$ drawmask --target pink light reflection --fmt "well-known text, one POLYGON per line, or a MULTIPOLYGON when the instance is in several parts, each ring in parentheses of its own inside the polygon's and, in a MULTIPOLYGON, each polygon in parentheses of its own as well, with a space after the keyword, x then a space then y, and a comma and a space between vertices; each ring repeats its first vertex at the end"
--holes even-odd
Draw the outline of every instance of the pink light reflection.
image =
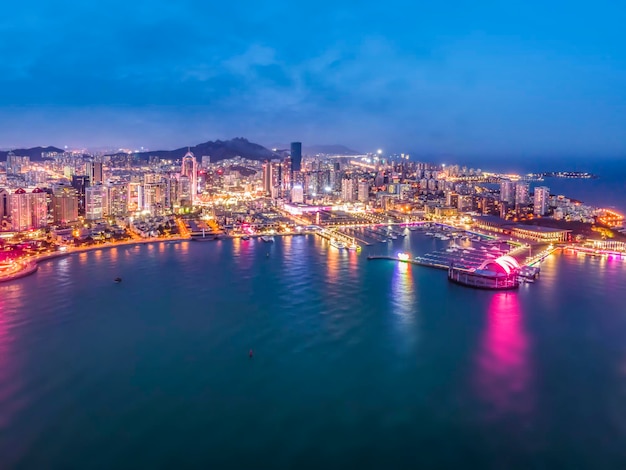
POLYGON ((487 315, 487 324, 476 359, 476 367, 475 384, 479 395, 488 404, 490 411, 497 415, 501 415, 509 413, 518 414, 526 414, 533 407, 533 401, 531 388, 532 372, 529 357, 529 342, 523 324, 522 314, 517 293, 494 293, 487 315))

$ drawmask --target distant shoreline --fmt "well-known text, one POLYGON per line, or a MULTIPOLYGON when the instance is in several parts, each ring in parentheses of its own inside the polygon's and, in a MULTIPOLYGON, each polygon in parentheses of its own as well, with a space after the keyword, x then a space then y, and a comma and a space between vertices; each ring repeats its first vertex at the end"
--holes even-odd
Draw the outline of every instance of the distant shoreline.
POLYGON ((5 276, 0 276, 0 283, 13 281, 33 274, 38 270, 38 264, 42 262, 81 253, 100 250, 106 250, 119 247, 130 247, 140 245, 155 243, 176 242, 189 241, 191 238, 177 237, 163 238, 136 240, 83 247, 76 248, 65 251, 59 251, 30 257, 23 261, 18 262, 24 265, 20 270, 5 276))
MULTIPOLYGON (((193 241, 193 237, 170 237, 168 238, 154 238, 138 240, 132 240, 123 242, 109 243, 84 247, 71 248, 66 251, 58 251, 51 253, 37 255, 18 261, 23 266, 20 270, 4 276, 0 274, 0 283, 8 282, 28 276, 35 273, 38 269, 39 263, 76 254, 101 250, 106 250, 119 247, 128 247, 156 243, 193 241)), ((215 241, 229 239, 241 238, 241 236, 230 236, 226 235, 215 241)), ((274 236, 282 236, 301 235, 298 233, 287 233, 283 234, 274 234, 274 236)), ((261 235, 252 235, 251 237, 257 238, 261 235)))

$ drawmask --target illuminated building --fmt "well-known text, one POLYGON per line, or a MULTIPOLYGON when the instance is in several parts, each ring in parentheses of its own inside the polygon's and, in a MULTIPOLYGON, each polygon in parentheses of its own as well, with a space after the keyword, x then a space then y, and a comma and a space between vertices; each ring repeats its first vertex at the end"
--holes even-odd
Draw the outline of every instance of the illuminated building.
POLYGON ((11 213, 11 218, 13 230, 20 231, 42 228, 47 225, 47 207, 46 192, 36 187, 31 194, 20 188, 12 194, 10 199, 11 213))
POLYGON ((143 210, 150 212, 151 215, 163 215, 164 211, 166 196, 166 187, 164 183, 150 183, 144 185, 143 198, 143 210))
POLYGON ((550 193, 549 187, 536 187, 534 191, 534 207, 533 211, 535 215, 543 216, 548 212, 548 208, 550 193))
POLYGON ((32 213, 29 195, 23 188, 18 188, 11 196, 11 218, 12 226, 14 231, 24 231, 32 228, 32 213))
POLYGON ((185 155, 182 160, 181 171, 181 181, 183 176, 188 179, 188 184, 189 188, 187 194, 188 192, 189 202, 192 207, 193 206, 196 198, 198 189, 197 180, 197 166, 196 159, 194 155, 190 150, 185 155))
POLYGON ((369 183, 365 181, 362 181, 358 183, 357 197, 359 202, 367 203, 369 200, 369 183))
POLYGON ((517 183, 515 187, 515 204, 521 206, 529 204, 529 183, 517 183))
POLYGON ((89 180, 88 176, 82 175, 74 175, 71 180, 71 184, 73 188, 77 190, 78 204, 78 212, 79 216, 84 215, 85 213, 85 190, 88 185, 89 187, 89 180))
POLYGON ((302 203, 304 202, 304 198, 303 187, 301 184, 294 184, 294 185, 291 191, 291 202, 296 203, 302 203))
POLYGON ((0 189, 0 219, 4 217, 9 217, 11 214, 11 209, 10 202, 11 200, 9 191, 5 189, 0 189))
POLYGON ((178 205, 182 207, 190 207, 192 204, 192 196, 191 194, 192 190, 191 186, 192 184, 189 178, 185 175, 180 175, 178 182, 178 205))
POLYGON ((86 162, 86 174, 88 178, 90 187, 103 182, 103 164, 100 162, 86 162))
POLYGON ((85 206, 86 214, 85 216, 87 220, 98 220, 103 219, 105 212, 107 192, 107 188, 100 184, 98 185, 87 187, 85 192, 86 198, 85 206))
POLYGON ((65 225, 69 223, 74 222, 78 219, 78 197, 76 189, 70 186, 61 186, 53 189, 52 203, 53 220, 55 224, 61 225, 65 225))
POLYGON ((512 205, 515 201, 515 183, 511 181, 504 181, 500 183, 500 201, 505 202, 512 205))
POLYGON ((272 191, 272 166, 271 162, 266 160, 263 164, 262 169, 263 167, 263 190, 266 195, 271 195, 272 191))
POLYGON ((30 157, 26 156, 17 156, 12 152, 7 153, 6 166, 6 171, 7 175, 17 175, 22 173, 27 170, 30 162, 30 157))
POLYGON ((107 190, 108 191, 107 198, 107 207, 105 213, 106 215, 116 217, 125 217, 128 212, 129 185, 125 183, 116 183, 108 185, 107 190))
POLYGON ((515 259, 509 256, 502 256, 496 259, 490 259, 485 261, 478 267, 474 269, 468 269, 454 266, 452 263, 448 270, 448 279, 452 282, 470 287, 482 289, 500 290, 515 289, 519 287, 519 275, 521 267, 515 259))
POLYGON ((346 202, 353 202, 355 199, 355 183, 353 179, 345 177, 347 178, 342 179, 341 184, 342 200, 346 202))

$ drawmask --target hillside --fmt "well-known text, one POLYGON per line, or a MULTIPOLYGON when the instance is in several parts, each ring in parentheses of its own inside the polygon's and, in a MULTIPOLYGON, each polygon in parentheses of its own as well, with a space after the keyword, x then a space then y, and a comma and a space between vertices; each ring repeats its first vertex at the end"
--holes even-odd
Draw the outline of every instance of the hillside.
MULTIPOLYGON (((65 150, 51 146, 45 147, 37 146, 39 147, 28 148, 30 149, 18 149, 12 150, 15 155, 20 156, 29 156, 32 161, 38 161, 43 160, 41 156, 42 152, 57 152, 61 153, 65 150)), ((9 151, 0 151, 0 161, 6 161, 6 158, 9 151)))

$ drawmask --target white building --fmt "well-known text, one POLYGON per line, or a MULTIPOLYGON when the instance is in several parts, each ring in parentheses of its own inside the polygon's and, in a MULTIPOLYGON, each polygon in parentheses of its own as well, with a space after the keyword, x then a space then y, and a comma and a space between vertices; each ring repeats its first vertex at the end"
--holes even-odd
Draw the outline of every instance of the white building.
POLYGON ((107 205, 107 188, 102 185, 97 185, 93 186, 90 186, 85 189, 85 218, 88 220, 100 220, 104 218, 105 214, 105 209, 107 205))
POLYGON ((541 187, 536 187, 534 191, 534 214, 542 216, 548 212, 549 201, 550 195, 550 191, 548 187, 543 186, 541 187))

